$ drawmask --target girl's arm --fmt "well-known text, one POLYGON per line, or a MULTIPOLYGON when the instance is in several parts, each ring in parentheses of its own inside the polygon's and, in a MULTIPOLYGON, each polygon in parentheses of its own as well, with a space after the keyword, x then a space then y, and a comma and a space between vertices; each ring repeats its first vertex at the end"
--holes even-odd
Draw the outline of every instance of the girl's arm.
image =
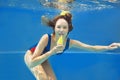
POLYGON ((32 56, 32 58, 29 65, 30 67, 34 67, 40 64, 46 60, 46 58, 47 60, 50 55, 50 52, 46 53, 48 54, 42 55, 40 55, 44 52, 43 51, 47 44, 48 40, 48 35, 46 34, 44 35, 43 35, 38 44, 36 47, 36 48, 32 56))
POLYGON ((94 45, 89 45, 76 40, 70 40, 70 47, 74 47, 86 50, 91 51, 96 51, 94 52, 103 51, 112 50, 117 48, 117 46, 108 46, 94 45))
POLYGON ((48 44, 48 35, 47 34, 43 35, 43 37, 40 40, 33 54, 31 61, 31 60, 29 65, 31 68, 43 63, 45 61, 51 56, 58 53, 58 52, 62 52, 62 50, 61 49, 64 47, 62 45, 58 45, 58 46, 53 47, 50 51, 47 52, 46 53, 42 54, 47 44, 48 44), (42 55, 41 54, 42 54, 42 55))

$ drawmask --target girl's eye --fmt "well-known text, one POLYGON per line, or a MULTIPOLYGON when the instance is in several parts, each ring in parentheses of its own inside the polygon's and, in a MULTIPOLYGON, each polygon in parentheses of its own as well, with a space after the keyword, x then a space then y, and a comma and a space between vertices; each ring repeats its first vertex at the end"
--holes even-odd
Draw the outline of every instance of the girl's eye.
POLYGON ((60 26, 57 26, 57 28, 60 28, 60 26))
POLYGON ((68 27, 65 26, 62 28, 66 29, 68 27))

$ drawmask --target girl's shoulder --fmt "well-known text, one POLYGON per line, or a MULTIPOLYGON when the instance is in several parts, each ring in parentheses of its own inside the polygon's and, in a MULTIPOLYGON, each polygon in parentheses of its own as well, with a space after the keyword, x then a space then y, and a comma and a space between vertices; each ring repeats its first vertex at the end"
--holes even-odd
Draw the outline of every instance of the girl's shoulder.
POLYGON ((41 38, 49 39, 48 38, 48 36, 51 34, 46 34, 48 33, 44 34, 43 34, 41 38))

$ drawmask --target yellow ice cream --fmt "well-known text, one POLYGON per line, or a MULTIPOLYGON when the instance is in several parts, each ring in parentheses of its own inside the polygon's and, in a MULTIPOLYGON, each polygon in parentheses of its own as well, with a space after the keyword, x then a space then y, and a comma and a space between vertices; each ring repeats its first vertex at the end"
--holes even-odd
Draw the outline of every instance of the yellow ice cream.
POLYGON ((57 45, 63 45, 63 36, 61 35, 58 40, 57 43, 57 45))

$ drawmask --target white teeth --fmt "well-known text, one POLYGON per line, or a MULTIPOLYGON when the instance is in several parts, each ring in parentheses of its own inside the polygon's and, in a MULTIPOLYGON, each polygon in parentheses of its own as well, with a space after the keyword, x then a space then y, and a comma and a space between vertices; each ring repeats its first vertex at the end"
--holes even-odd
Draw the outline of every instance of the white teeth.
POLYGON ((59 33, 59 35, 65 35, 63 33, 59 33))
POLYGON ((59 34, 63 34, 63 32, 59 32, 59 34))

